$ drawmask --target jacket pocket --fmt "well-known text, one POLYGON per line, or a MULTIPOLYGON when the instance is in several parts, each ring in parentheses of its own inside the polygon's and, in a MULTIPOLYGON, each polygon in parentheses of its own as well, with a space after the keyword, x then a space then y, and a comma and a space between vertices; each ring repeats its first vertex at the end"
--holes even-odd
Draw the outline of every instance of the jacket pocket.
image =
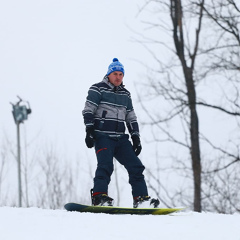
POLYGON ((102 130, 104 125, 105 120, 107 112, 105 109, 102 113, 102 115, 99 125, 99 129, 102 130))

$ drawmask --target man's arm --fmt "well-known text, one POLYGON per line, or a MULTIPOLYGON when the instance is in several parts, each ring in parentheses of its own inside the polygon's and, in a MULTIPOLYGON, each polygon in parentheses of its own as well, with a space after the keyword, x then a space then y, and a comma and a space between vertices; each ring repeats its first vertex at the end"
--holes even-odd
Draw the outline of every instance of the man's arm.
POLYGON ((128 129, 129 132, 131 136, 133 144, 133 149, 137 157, 139 155, 142 149, 140 138, 138 122, 137 123, 137 118, 132 105, 132 101, 130 97, 128 107, 127 109, 126 122, 128 129))
POLYGON ((137 120, 137 117, 133 108, 132 100, 131 99, 131 95, 129 94, 128 106, 127 107, 126 124, 129 132, 131 136, 135 135, 140 136, 139 132, 139 128, 137 120))
POLYGON ((131 136, 135 135, 140 136, 139 131, 139 126, 138 124, 136 115, 133 109, 128 112, 127 111, 126 121, 127 127, 129 132, 131 136))
POLYGON ((94 135, 94 115, 100 102, 101 98, 101 94, 98 87, 94 85, 90 87, 84 109, 82 112, 84 120, 84 122, 86 126, 86 135, 85 142, 88 148, 92 148, 94 145, 94 140, 95 142, 94 135))
POLYGON ((97 109, 101 99, 101 93, 99 89, 96 85, 92 85, 94 86, 91 86, 88 92, 88 95, 86 101, 85 106, 82 112, 84 120, 84 124, 86 125, 86 128, 91 127, 93 127, 94 123, 94 115, 97 109))

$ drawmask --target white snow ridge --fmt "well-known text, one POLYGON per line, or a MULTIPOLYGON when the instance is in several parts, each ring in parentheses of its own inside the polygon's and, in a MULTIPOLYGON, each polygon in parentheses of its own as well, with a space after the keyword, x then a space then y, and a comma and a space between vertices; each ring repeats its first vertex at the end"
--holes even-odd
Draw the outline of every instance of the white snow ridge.
POLYGON ((150 216, 128 215, 116 215, 70 212, 63 210, 48 210, 36 208, 22 208, 0 207, 0 239, 3 240, 91 240, 101 239, 106 240, 147 240, 232 240, 240 240, 240 214, 228 215, 209 213, 197 213, 189 211, 180 212, 167 215, 150 216))

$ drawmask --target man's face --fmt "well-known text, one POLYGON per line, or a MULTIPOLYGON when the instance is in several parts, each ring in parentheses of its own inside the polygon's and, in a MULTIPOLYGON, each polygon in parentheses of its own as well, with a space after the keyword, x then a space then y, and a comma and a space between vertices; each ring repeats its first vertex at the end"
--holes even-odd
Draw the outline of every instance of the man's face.
POLYGON ((117 86, 121 85, 121 84, 123 80, 123 76, 124 76, 122 72, 120 71, 115 71, 110 74, 108 76, 109 81, 115 86, 117 86))

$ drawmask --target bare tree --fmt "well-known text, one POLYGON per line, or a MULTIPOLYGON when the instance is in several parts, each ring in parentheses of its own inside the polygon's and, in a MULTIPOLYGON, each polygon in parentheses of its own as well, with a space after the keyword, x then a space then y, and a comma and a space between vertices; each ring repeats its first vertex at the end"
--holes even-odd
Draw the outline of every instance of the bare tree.
MULTIPOLYGON (((195 64, 199 47, 200 34, 201 30, 203 13, 204 0, 201 1, 197 10, 199 14, 197 20, 195 35, 192 46, 188 42, 189 33, 186 31, 186 24, 184 14, 191 11, 189 2, 183 8, 181 0, 172 0, 168 2, 164 1, 158 1, 158 4, 162 4, 169 13, 172 27, 172 37, 175 49, 171 48, 171 52, 176 55, 180 63, 178 66, 181 70, 183 74, 183 81, 180 80, 181 84, 185 84, 185 91, 180 85, 178 88, 177 84, 173 84, 173 77, 178 78, 176 73, 175 77, 172 69, 178 65, 171 63, 170 67, 167 69, 166 64, 164 64, 154 55, 158 62, 161 68, 159 72, 165 77, 167 84, 162 81, 151 81, 151 84, 157 95, 160 94, 167 100, 172 101, 173 104, 166 117, 156 121, 152 118, 156 125, 158 123, 170 121, 181 114, 189 131, 189 136, 190 142, 187 144, 179 141, 166 131, 164 131, 168 138, 183 145, 189 149, 191 155, 194 187, 194 210, 200 212, 201 210, 201 162, 199 136, 199 123, 196 105, 196 82, 194 78, 195 64), (183 116, 187 113, 189 117, 188 119, 183 116)), ((148 1, 149 3, 153 1, 148 1)))
MULTIPOLYGON (((238 187, 240 183, 239 173, 240 167, 239 149, 239 145, 236 145, 236 152, 238 152, 237 156, 233 155, 233 154, 222 149, 217 149, 221 154, 217 159, 209 161, 205 163, 206 166, 203 172, 203 185, 206 187, 203 187, 203 201, 204 209, 208 211, 216 211, 220 213, 231 213, 240 212, 240 205, 239 200, 240 194, 238 190, 238 187)), ((211 146, 215 149, 217 147, 211 146)))
POLYGON ((56 154, 56 152, 52 146, 49 150, 48 148, 45 153, 41 154, 42 158, 38 161, 41 168, 39 171, 39 174, 37 184, 38 187, 36 192, 38 196, 38 206, 54 209, 58 208, 62 208, 66 201, 68 195, 74 191, 73 178, 71 170, 71 166, 70 166, 63 162, 63 159, 56 154))
MULTIPOLYGON (((143 124, 151 126, 154 130, 158 129, 164 134, 165 138, 159 138, 153 129, 154 140, 163 142, 168 141, 179 145, 188 150, 190 154, 192 173, 193 173, 191 178, 189 165, 184 161, 176 159, 173 168, 178 172, 184 172, 183 177, 193 180, 194 185, 194 200, 193 207, 195 211, 201 211, 202 207, 202 200, 204 200, 204 206, 206 206, 207 192, 210 188, 206 188, 208 176, 207 175, 209 164, 204 165, 204 170, 202 170, 202 158, 205 154, 200 152, 200 147, 205 141, 213 150, 213 145, 210 141, 206 141, 204 134, 199 134, 199 108, 202 112, 203 107, 212 111, 216 110, 220 113, 235 117, 239 117, 239 80, 234 78, 235 74, 225 74, 224 70, 238 71, 239 59, 238 39, 239 33, 239 14, 233 14, 229 9, 236 8, 235 13, 239 10, 233 0, 225 1, 207 1, 207 5, 204 0, 188 1, 175 0, 163 1, 147 1, 142 9, 146 9, 147 5, 154 4, 155 13, 161 16, 159 23, 149 21, 144 23, 149 26, 148 29, 161 29, 161 40, 149 38, 142 34, 138 34, 144 41, 137 39, 150 53, 157 64, 157 68, 151 68, 147 65, 148 71, 148 84, 144 83, 144 90, 149 89, 146 94, 146 98, 143 100, 143 90, 139 96, 142 106, 150 120, 148 122, 144 121, 143 124), (212 103, 201 91, 205 82, 213 82, 212 76, 221 73, 221 76, 217 77, 223 82, 221 88, 223 93, 218 101, 212 103), (161 48, 167 50, 164 60, 161 54, 149 47, 150 43, 160 44, 161 48), (162 109, 155 107, 152 112, 147 101, 152 101, 164 102, 166 106, 161 105, 162 109), (182 130, 185 137, 179 138, 172 129, 177 124, 182 130), (224 28, 231 23, 230 31, 223 33, 224 28), (233 95, 229 97, 227 94, 226 84, 233 95), (202 189, 202 174, 204 174, 204 189, 202 189), (224 51, 228 51, 228 57, 224 59, 224 51), (224 44, 224 37, 230 40, 224 44), (213 31, 209 26, 216 25, 213 31), (224 104, 219 104, 223 99, 225 99, 224 104), (220 10, 227 15, 219 14, 220 10), (220 23, 216 24, 217 18, 220 23), (220 15, 223 19, 220 22, 220 15), (208 6, 211 2, 211 8, 208 6)), ((232 153, 234 161, 225 153, 225 170, 229 166, 238 162, 239 156, 237 152, 232 153)), ((213 171, 217 171, 220 166, 218 158, 211 160, 213 171)), ((173 195, 175 196, 187 198, 182 190, 173 195)), ((214 152, 224 152, 223 148, 217 147, 214 152)), ((215 177, 216 185, 219 179, 215 177)), ((174 197, 167 197, 172 201, 174 197)))
POLYGON ((196 107, 196 93, 195 82, 193 74, 194 74, 195 63, 198 51, 200 34, 202 22, 204 1, 200 1, 199 7, 199 11, 198 26, 196 30, 195 44, 192 51, 190 48, 186 57, 185 50, 185 43, 183 25, 183 19, 182 4, 180 0, 174 0, 170 2, 170 6, 171 16, 173 27, 173 37, 177 55, 181 63, 184 75, 187 92, 188 105, 190 112, 190 127, 191 149, 191 153, 192 165, 194 180, 194 210, 200 212, 201 212, 201 159, 200 155, 199 132, 199 124, 198 115, 196 107), (189 57, 190 59, 189 64, 187 64, 187 57, 189 57))
MULTIPOLYGON (((225 83, 223 88, 222 100, 217 103, 207 103, 203 101, 198 102, 198 105, 206 107, 218 112, 223 115, 235 118, 239 130, 240 110, 239 99, 240 55, 240 3, 233 0, 217 0, 215 1, 210 1, 205 5, 204 10, 208 22, 215 34, 215 42, 209 42, 207 47, 204 51, 209 57, 209 61, 207 65, 208 72, 222 79, 225 83)), ((206 164, 203 173, 203 179, 205 187, 203 193, 203 203, 208 206, 208 210, 212 206, 216 211, 226 213, 231 213, 239 211, 240 207, 238 199, 239 195, 237 189, 240 181, 238 176, 240 159, 239 158, 239 150, 240 146, 239 141, 235 142, 231 135, 230 139, 226 142, 226 146, 216 146, 204 136, 202 138, 214 151, 218 153, 218 157, 209 162, 212 164, 206 164)))
POLYGON ((231 85, 231 93, 226 92, 223 90, 225 99, 224 106, 202 101, 197 102, 197 104, 203 106, 220 111, 224 114, 227 114, 231 116, 240 117, 239 92, 239 87, 240 79, 239 81, 240 67, 240 3, 234 0, 210 0, 204 7, 204 11, 207 22, 214 32, 214 42, 212 38, 208 41, 207 46, 202 47, 200 51, 208 57, 208 63, 204 67, 207 73, 213 74, 224 80, 225 78, 225 85, 231 85))

